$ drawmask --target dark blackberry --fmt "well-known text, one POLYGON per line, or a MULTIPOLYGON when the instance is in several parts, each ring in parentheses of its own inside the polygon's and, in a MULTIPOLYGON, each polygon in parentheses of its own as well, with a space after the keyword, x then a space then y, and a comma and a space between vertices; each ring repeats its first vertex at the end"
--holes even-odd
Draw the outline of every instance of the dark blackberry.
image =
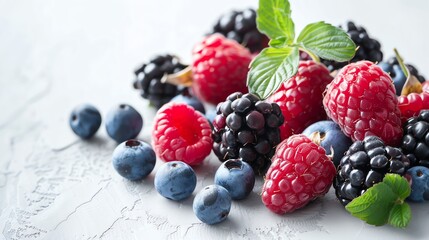
POLYGON ((263 34, 258 31, 256 27, 256 11, 250 8, 242 11, 232 11, 221 16, 212 29, 212 33, 220 33, 230 39, 235 40, 249 49, 252 53, 256 52, 260 52, 263 48, 267 47, 269 39, 263 34))
POLYGON ((381 139, 375 136, 368 136, 362 141, 357 141, 352 144, 341 160, 337 170, 337 174, 333 184, 337 197, 341 203, 345 206, 355 198, 359 196, 375 184, 382 181, 386 173, 394 173, 403 176, 408 168, 410 167, 410 161, 402 152, 399 148, 390 147, 385 145, 381 139))
POLYGON ((248 93, 247 95, 237 92, 228 96, 226 101, 222 102, 217 105, 217 115, 213 122, 213 127, 212 136, 214 140, 213 150, 219 160, 223 162, 229 159, 234 159, 239 158, 251 165, 256 174, 263 175, 268 168, 271 162, 271 158, 275 151, 275 146, 280 143, 280 133, 279 126, 283 125, 284 119, 279 106, 275 103, 269 103, 261 100, 255 95, 248 93))
POLYGON ((186 65, 182 64, 176 56, 168 55, 159 55, 154 57, 147 63, 145 63, 139 68, 135 71, 136 78, 133 85, 135 89, 140 89, 142 97, 149 100, 156 108, 160 108, 163 105, 171 100, 175 96, 179 93, 178 87, 169 83, 162 83, 161 80, 166 74, 172 74, 178 72, 186 67, 186 65))
POLYGON ((348 62, 337 62, 329 60, 321 59, 323 64, 325 64, 328 68, 331 71, 339 69, 346 65, 350 62, 356 62, 362 60, 368 60, 372 62, 381 62, 383 59, 383 55, 379 41, 376 40, 370 37, 369 36, 365 28, 360 26, 356 26, 354 22, 348 21, 344 26, 340 26, 340 28, 343 28, 354 42, 358 48, 354 57, 348 62))
POLYGON ((404 126, 404 134, 401 147, 403 151, 411 161, 411 166, 424 166, 429 168, 429 110, 422 110, 418 116, 408 119, 404 126))

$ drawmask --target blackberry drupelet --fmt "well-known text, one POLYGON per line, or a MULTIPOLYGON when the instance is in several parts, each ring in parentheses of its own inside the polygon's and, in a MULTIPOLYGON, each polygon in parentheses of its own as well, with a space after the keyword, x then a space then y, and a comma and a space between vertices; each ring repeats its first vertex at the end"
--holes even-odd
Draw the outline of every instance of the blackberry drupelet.
POLYGON ((386 173, 394 173, 403 176, 408 168, 410 167, 410 161, 402 152, 399 148, 390 147, 385 145, 381 139, 375 136, 368 136, 362 141, 357 141, 352 144, 341 160, 337 170, 337 174, 333 183, 337 197, 341 203, 345 206, 355 198, 358 197, 375 184, 382 181, 386 173))
POLYGON ((256 27, 256 11, 250 8, 242 11, 232 11, 221 16, 212 29, 212 33, 220 33, 230 39, 235 40, 249 49, 252 53, 256 52, 260 52, 263 48, 267 47, 269 39, 263 34, 258 31, 256 27))
MULTIPOLYGON (((355 25, 355 23, 351 21, 347 21, 345 25, 343 29, 347 31, 347 33, 354 42, 358 48, 354 57, 348 62, 337 62, 329 60, 321 59, 323 64, 325 64, 328 68, 331 71, 339 69, 346 65, 350 62, 356 62, 362 60, 368 60, 372 62, 381 62, 383 59, 383 55, 379 41, 370 37, 366 31, 366 29, 360 26, 355 25)), ((341 25, 340 28, 343 28, 341 25)))
POLYGON ((176 73, 185 68, 186 68, 186 65, 182 64, 177 57, 167 54, 165 55, 158 55, 154 57, 147 63, 145 63, 139 68, 135 72, 136 78, 133 85, 135 89, 140 89, 142 97, 149 100, 156 108, 160 108, 163 105, 171 100, 175 96, 180 92, 177 86, 167 83, 162 83, 161 80, 164 75, 176 73))
POLYGON ((255 95, 248 93, 247 95, 237 92, 228 96, 226 101, 222 102, 217 105, 217 115, 213 122, 213 127, 212 136, 214 140, 213 149, 219 160, 223 162, 229 159, 235 159, 239 158, 251 165, 255 173, 261 175, 265 173, 271 162, 271 158, 275 151, 275 146, 280 143, 280 132, 279 127, 283 123, 284 119, 279 106, 275 103, 269 103, 261 100, 255 95))
POLYGON ((429 110, 423 110, 417 117, 413 117, 408 119, 404 126, 404 134, 401 147, 403 151, 407 156, 410 160, 412 166, 424 166, 429 168, 429 110))

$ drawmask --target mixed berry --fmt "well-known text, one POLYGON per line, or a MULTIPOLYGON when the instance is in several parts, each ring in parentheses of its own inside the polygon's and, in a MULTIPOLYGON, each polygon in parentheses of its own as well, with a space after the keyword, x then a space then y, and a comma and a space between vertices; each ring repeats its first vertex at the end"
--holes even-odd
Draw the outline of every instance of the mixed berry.
MULTIPOLYGON (((207 224, 215 224, 224 221, 229 214, 233 200, 245 200, 254 189, 255 177, 264 177, 260 200, 268 209, 278 214, 286 214, 304 207, 312 201, 325 195, 332 186, 339 202, 354 216, 359 215, 350 208, 356 204, 370 206, 369 199, 383 199, 382 190, 390 191, 390 197, 398 195, 395 205, 402 204, 405 198, 416 202, 429 201, 429 84, 412 65, 404 65, 401 57, 382 62, 381 43, 370 37, 365 29, 350 21, 341 29, 323 22, 310 23, 295 40, 294 24, 287 9, 280 13, 272 9, 264 8, 257 11, 249 9, 227 13, 217 21, 211 34, 195 45, 192 51, 192 61, 188 67, 172 55, 160 55, 143 64, 135 73, 134 87, 140 90, 142 97, 159 109, 153 119, 151 144, 136 139, 143 127, 143 118, 136 109, 127 104, 120 104, 109 111, 105 119, 107 134, 119 144, 112 154, 113 168, 123 177, 132 181, 144 180, 153 170, 157 159, 165 162, 155 172, 154 187, 161 196, 176 201, 192 197, 199 176, 193 170, 210 157, 211 151, 222 163, 214 175, 214 185, 206 186, 193 198, 193 211, 198 219, 207 224), (405 182, 405 187, 397 190, 388 187, 405 182), (280 17, 283 24, 276 24, 280 17)), ((101 123, 101 113, 92 105, 80 105, 72 113, 68 124, 80 138, 89 139, 95 134, 101 123)), ((385 223, 374 222, 361 214, 360 218, 370 224, 381 225, 385 223)), ((393 205, 382 210, 384 215, 391 213, 393 205)), ((372 206, 377 209, 386 205, 372 206)), ((401 228, 407 225, 393 225, 401 228)))

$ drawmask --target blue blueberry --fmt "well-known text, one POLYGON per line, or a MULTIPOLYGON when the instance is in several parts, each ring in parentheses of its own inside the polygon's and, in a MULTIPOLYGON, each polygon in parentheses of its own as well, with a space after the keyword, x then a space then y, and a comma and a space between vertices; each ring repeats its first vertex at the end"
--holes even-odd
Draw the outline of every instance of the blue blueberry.
POLYGON ((164 164, 159 168, 155 176, 154 183, 155 187, 159 194, 166 198, 173 200, 178 201, 182 200, 190 196, 193 192, 196 186, 196 181, 197 179, 195 173, 191 167, 185 163, 180 161, 172 161, 164 164))
POLYGON ((138 140, 133 139, 125 141, 117 146, 113 153, 112 160, 113 165, 116 171, 123 177, 127 179, 132 181, 136 181, 140 180, 144 178, 150 174, 154 168, 156 161, 156 156, 154 151, 149 144, 138 140))
POLYGON ((411 183, 411 193, 409 197, 406 199, 417 202, 429 201, 429 169, 425 167, 421 166, 411 167, 406 173, 405 176, 411 183))
POLYGON ((206 187, 199 192, 194 199, 193 204, 193 210, 195 215, 203 222, 207 224, 215 224, 224 221, 229 214, 231 206, 231 197, 228 191, 224 187, 217 185, 211 185, 206 187))
POLYGON ((384 72, 389 73, 390 77, 391 76, 395 87, 396 95, 401 95, 401 92, 404 85, 406 81, 406 77, 402 70, 398 64, 394 65, 392 65, 386 62, 382 62, 378 64, 383 70, 384 72))
POLYGON ((313 134, 318 132, 320 135, 320 144, 325 150, 327 155, 331 155, 331 147, 334 152, 333 157, 333 161, 335 166, 339 165, 341 159, 352 143, 352 140, 343 133, 340 128, 335 122, 326 120, 325 121, 321 121, 314 123, 306 128, 302 133, 311 139, 311 137, 313 134))
POLYGON ((132 106, 125 104, 120 104, 114 108, 109 111, 106 117, 106 129, 109 136, 117 142, 120 143, 126 140, 133 139, 137 137, 141 130, 143 125, 143 120, 141 116, 132 106))
POLYGON ((171 103, 172 102, 184 103, 192 107, 203 114, 205 114, 205 108, 201 101, 194 96, 190 95, 186 90, 185 93, 181 94, 178 95, 171 99, 171 103))
POLYGON ((101 124, 102 119, 100 113, 94 106, 87 104, 82 104, 73 109, 69 119, 69 123, 71 128, 75 134, 84 139, 88 139, 92 137, 96 133, 99 128, 101 124))
POLYGON ((237 200, 243 199, 247 197, 253 189, 255 182, 255 176, 252 167, 247 163, 238 159, 230 159, 225 162, 220 166, 216 172, 214 180, 215 184, 222 186, 229 191, 230 195, 232 199, 237 200))

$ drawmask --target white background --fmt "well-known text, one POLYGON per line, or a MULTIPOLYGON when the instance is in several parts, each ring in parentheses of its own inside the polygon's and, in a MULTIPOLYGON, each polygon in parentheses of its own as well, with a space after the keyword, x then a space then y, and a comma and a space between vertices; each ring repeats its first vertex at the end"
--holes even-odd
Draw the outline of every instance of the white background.
MULTIPOLYGON (((280 216, 271 213, 261 204, 259 196, 261 179, 249 199, 234 203, 228 220, 216 226, 208 226, 200 223, 191 211, 192 197, 180 203, 168 201, 159 196, 153 188, 153 173, 144 181, 137 183, 126 182, 116 174, 111 166, 110 157, 116 144, 107 137, 103 126, 91 142, 79 141, 68 128, 68 115, 73 107, 87 101, 97 106, 104 116, 111 106, 121 103, 130 103, 144 116, 145 126, 139 137, 148 141, 154 112, 131 86, 134 68, 156 53, 174 53, 189 61, 191 49, 211 27, 221 14, 230 10, 257 6, 257 1, 231 0, 206 1, 188 0, 119 1, 83 0, 68 1, 62 0, 0 0, 0 238, 11 239, 142 239, 149 237, 179 239, 266 239, 344 239, 424 239, 429 235, 428 204, 412 204, 413 218, 407 230, 399 230, 388 226, 380 227, 370 226, 350 216, 336 201, 332 192, 309 206, 290 215, 280 216)), ((407 62, 413 63, 425 76, 429 76, 429 61, 427 61, 429 32, 428 24, 429 2, 421 0, 409 1, 398 0, 356 1, 326 0, 321 1, 297 0, 291 2, 296 29, 300 30, 305 24, 321 20, 337 25, 350 19, 364 26, 372 37, 380 41, 386 57, 393 56, 392 48, 397 47, 407 62)), ((214 172, 220 163, 211 155, 202 166, 196 168, 199 180, 196 191, 211 183, 214 172)))

